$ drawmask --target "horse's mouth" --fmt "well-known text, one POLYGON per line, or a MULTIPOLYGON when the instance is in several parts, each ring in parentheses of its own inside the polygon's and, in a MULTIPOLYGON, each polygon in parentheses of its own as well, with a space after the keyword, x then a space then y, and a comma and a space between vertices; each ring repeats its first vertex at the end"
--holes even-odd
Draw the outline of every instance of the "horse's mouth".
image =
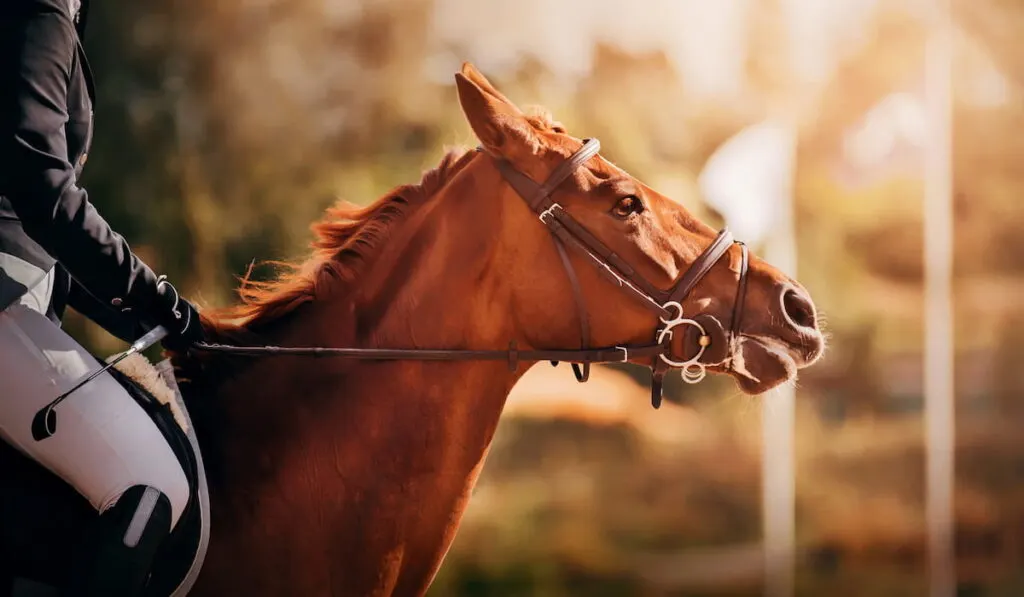
POLYGON ((798 370, 813 363, 815 359, 807 360, 799 351, 773 338, 761 336, 743 336, 736 354, 731 357, 732 363, 731 372, 741 390, 748 395, 761 394, 797 377, 798 370))

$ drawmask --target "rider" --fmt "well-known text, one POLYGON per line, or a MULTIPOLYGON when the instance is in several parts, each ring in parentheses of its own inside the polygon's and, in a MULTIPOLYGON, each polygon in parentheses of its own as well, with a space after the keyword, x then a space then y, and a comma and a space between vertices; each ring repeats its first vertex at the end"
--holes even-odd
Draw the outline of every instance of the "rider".
POLYGON ((190 495, 187 480, 170 447, 148 416, 109 374, 87 383, 59 408, 61 426, 55 436, 36 442, 29 431, 34 413, 96 366, 96 361, 59 326, 66 305, 86 315, 123 340, 130 341, 146 330, 161 324, 170 332, 163 344, 181 350, 203 339, 197 312, 163 276, 157 276, 99 214, 78 183, 92 136, 92 84, 81 41, 88 0, 1 0, 0 5, 0 381, 0 437, 69 483, 101 513, 73 559, 70 587, 74 595, 139 595, 158 547, 176 523, 190 495))

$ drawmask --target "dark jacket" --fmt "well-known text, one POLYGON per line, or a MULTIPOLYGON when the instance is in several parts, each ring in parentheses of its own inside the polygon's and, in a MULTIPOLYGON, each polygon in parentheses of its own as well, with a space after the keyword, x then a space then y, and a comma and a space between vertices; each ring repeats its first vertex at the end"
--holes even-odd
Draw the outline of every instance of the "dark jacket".
POLYGON ((57 279, 49 316, 58 323, 68 305, 126 341, 138 334, 137 316, 156 303, 156 275, 130 251, 127 242, 111 228, 89 201, 87 192, 77 182, 85 164, 94 131, 93 116, 94 89, 88 63, 80 40, 90 0, 83 0, 79 16, 73 22, 67 0, 0 0, 0 310, 8 306, 53 267, 57 279))

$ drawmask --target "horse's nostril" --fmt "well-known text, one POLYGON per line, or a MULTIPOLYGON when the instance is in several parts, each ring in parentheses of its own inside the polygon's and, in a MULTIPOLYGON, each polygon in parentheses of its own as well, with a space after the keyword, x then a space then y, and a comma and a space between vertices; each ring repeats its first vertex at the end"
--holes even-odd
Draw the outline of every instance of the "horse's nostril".
POLYGON ((787 318, 794 324, 799 327, 815 329, 817 324, 815 312, 813 305, 805 295, 795 289, 790 288, 785 291, 782 298, 783 309, 787 318))

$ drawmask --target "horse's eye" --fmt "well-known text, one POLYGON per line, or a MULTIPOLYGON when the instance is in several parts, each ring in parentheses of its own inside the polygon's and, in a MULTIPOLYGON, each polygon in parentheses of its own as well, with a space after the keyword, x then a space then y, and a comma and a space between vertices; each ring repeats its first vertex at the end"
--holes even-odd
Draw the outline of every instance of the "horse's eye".
POLYGON ((618 201, 612 211, 615 216, 623 219, 627 218, 635 213, 640 213, 643 209, 643 205, 641 201, 638 197, 630 195, 622 198, 618 201))

